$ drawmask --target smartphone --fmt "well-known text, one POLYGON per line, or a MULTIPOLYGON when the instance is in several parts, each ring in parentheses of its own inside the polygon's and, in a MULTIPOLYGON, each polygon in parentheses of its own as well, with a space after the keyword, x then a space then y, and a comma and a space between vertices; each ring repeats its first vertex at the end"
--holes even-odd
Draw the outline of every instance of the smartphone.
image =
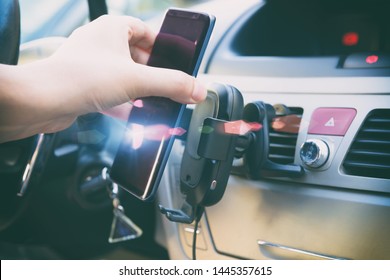
MULTIPOLYGON (((133 195, 144 201, 153 199, 159 184, 174 141, 174 137, 177 132, 177 127, 186 106, 163 97, 147 97, 136 100, 129 116, 124 137, 121 142, 110 171, 111 179, 133 195)), ((169 9, 166 14, 160 30, 157 36, 147 65, 180 70, 196 77, 204 53, 215 23, 215 17, 204 13, 175 9, 169 9)))

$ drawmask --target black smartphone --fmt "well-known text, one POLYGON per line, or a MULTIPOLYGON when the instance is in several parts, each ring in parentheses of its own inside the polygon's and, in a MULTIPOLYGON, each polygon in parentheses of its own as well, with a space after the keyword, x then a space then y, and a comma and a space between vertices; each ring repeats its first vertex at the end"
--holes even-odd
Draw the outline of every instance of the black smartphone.
MULTIPOLYGON (((181 131, 177 127, 186 106, 162 97, 149 97, 136 100, 128 119, 125 133, 113 163, 110 173, 111 179, 123 188, 140 199, 145 201, 153 199, 160 181, 174 141, 175 135, 181 131)), ((147 64, 151 66, 181 70, 191 75, 196 76, 215 22, 215 17, 204 13, 175 9, 169 9, 166 14, 162 25, 157 37, 147 64)))

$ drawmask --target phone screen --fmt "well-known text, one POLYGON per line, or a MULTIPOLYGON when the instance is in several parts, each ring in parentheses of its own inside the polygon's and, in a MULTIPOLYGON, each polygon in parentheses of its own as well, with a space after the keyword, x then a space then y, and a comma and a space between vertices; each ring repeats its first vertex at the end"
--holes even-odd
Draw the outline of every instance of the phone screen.
MULTIPOLYGON (((125 135, 120 145, 110 172, 111 178, 122 187, 142 200, 152 199, 158 186, 173 143, 177 125, 186 106, 166 98, 160 97, 148 97, 136 100, 128 119, 125 135)), ((214 24, 215 19, 207 14, 171 9, 167 13, 157 37, 147 65, 180 70, 189 74, 196 76, 200 63, 214 24)))

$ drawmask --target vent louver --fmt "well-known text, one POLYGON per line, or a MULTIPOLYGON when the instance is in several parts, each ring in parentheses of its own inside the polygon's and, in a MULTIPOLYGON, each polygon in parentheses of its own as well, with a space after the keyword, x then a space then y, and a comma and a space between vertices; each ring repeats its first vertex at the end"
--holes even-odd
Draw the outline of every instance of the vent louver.
POLYGON ((366 118, 362 126, 356 136, 351 146, 343 163, 343 167, 346 174, 359 176, 390 179, 390 109, 377 109, 370 112, 366 118))
POLYGON ((290 128, 283 127, 282 129, 278 129, 274 124, 275 122, 271 124, 269 134, 269 153, 268 158, 273 162, 281 164, 290 164, 294 163, 294 159, 297 140, 300 121, 302 117, 303 112, 303 108, 293 107, 288 108, 292 114, 287 117, 282 117, 282 119, 290 120, 287 124, 290 128))

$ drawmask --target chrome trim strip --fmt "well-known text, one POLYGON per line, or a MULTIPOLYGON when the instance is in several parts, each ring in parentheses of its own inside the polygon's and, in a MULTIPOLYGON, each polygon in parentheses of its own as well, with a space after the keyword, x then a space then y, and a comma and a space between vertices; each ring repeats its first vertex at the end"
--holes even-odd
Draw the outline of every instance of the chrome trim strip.
POLYGON ((278 244, 269 242, 262 240, 258 240, 257 242, 261 250, 262 247, 270 247, 279 249, 291 252, 299 253, 300 254, 307 255, 315 257, 320 258, 331 260, 347 260, 344 258, 338 257, 321 254, 310 251, 294 248, 278 244))
POLYGON ((37 143, 33 153, 26 166, 22 178, 20 191, 16 194, 21 197, 25 194, 25 193, 27 189, 31 176, 33 170, 35 166, 37 158, 41 149, 44 138, 44 134, 39 134, 37 137, 37 143))
MULTIPOLYGON (((188 227, 184 227, 184 230, 185 232, 193 234, 194 232, 194 228, 190 227, 186 226, 188 227)), ((197 235, 200 234, 200 229, 198 228, 196 232, 197 235)))

